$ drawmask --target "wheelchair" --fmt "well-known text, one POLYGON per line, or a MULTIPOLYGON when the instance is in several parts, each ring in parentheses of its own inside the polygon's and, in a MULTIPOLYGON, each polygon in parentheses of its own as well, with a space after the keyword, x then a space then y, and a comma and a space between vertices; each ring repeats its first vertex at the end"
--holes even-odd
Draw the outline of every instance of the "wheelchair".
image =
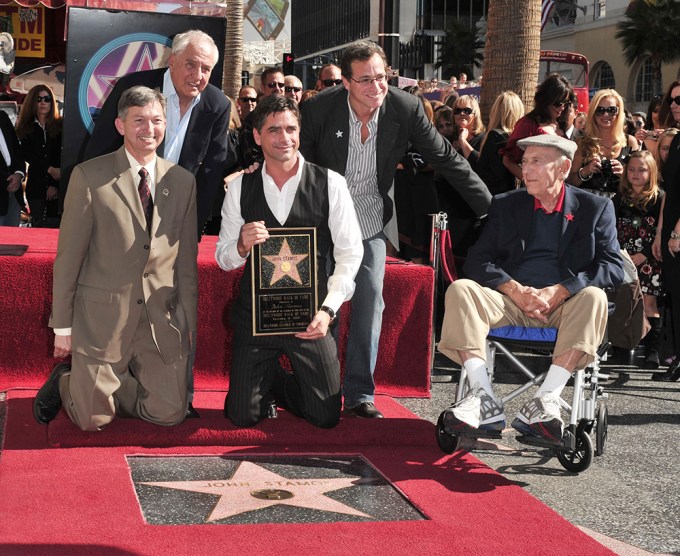
MULTIPOLYGON (((565 469, 575 473, 585 471, 591 464, 594 456, 604 455, 607 440, 608 410, 604 401, 608 396, 598 381, 609 379, 608 375, 601 372, 600 362, 606 355, 609 345, 608 341, 599 348, 594 361, 585 369, 574 372, 572 405, 560 398, 560 405, 570 416, 565 422, 562 440, 557 444, 541 438, 519 434, 516 439, 521 443, 537 447, 550 449, 565 469), (595 447, 590 436, 594 431, 595 447)), ((511 352, 510 348, 543 352, 547 357, 553 351, 557 335, 557 328, 531 328, 519 326, 507 326, 491 330, 487 338, 487 371, 493 383, 496 351, 503 353, 514 367, 528 378, 528 382, 518 387, 502 398, 504 405, 531 388, 541 384, 547 372, 536 375, 511 352)), ((438 418, 436 429, 436 438, 439 448, 450 455, 460 448, 462 437, 477 439, 502 439, 501 431, 472 430, 468 431, 447 432, 444 426, 444 411, 438 418)), ((466 371, 462 367, 454 404, 463 399, 468 393, 466 371)))

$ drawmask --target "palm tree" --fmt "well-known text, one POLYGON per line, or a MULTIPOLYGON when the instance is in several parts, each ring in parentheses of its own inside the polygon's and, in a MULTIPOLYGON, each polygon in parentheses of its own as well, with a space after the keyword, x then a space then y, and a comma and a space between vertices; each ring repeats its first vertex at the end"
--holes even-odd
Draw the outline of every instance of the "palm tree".
POLYGON ((615 37, 622 41, 624 60, 629 66, 639 61, 649 58, 652 64, 652 81, 654 94, 661 94, 663 90, 662 74, 661 67, 663 63, 672 63, 680 59, 680 45, 677 40, 677 34, 680 27, 680 3, 676 0, 634 0, 627 8, 624 19, 618 24, 618 29, 615 37))
POLYGON ((451 75, 457 75, 463 72, 470 76, 471 79, 474 74, 474 68, 480 68, 484 59, 483 55, 480 50, 484 47, 482 42, 478 40, 474 33, 469 27, 459 20, 455 20, 450 23, 450 28, 446 33, 446 37, 434 68, 443 68, 442 75, 444 79, 451 75))
POLYGON ((484 53, 483 87, 481 97, 481 112, 488 116, 491 106, 499 94, 506 90, 511 90, 518 94, 527 107, 531 107, 538 79, 540 42, 541 0, 490 0, 487 18, 486 43, 484 53))
POLYGON ((243 33, 244 11, 242 0, 228 0, 226 6, 226 29, 225 50, 223 54, 223 73, 222 88, 223 92, 231 98, 235 100, 241 85, 243 50, 243 33))

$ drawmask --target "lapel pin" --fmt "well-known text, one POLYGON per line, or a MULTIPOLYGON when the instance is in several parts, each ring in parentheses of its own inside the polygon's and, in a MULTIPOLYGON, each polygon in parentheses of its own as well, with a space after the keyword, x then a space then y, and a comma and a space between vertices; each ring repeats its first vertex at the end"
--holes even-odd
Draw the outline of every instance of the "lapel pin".
POLYGON ((344 133, 340 130, 339 129, 336 133, 336 138, 342 138, 343 134, 344 133))
POLYGON ((565 216, 566 220, 570 222, 573 221, 574 217, 575 216, 571 213, 567 213, 565 216))
POLYGON ((162 193, 164 196, 168 196, 169 194, 169 190, 167 189, 163 189, 162 193))

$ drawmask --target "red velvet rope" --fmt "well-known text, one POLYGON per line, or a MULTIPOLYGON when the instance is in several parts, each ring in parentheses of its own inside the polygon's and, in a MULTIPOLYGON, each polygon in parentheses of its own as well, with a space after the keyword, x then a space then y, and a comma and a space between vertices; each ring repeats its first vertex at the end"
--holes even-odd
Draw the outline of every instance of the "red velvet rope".
POLYGON ((452 252, 452 245, 449 230, 442 230, 440 234, 440 255, 441 267, 443 271, 444 278, 447 283, 451 283, 458 278, 457 277, 454 256, 452 252))

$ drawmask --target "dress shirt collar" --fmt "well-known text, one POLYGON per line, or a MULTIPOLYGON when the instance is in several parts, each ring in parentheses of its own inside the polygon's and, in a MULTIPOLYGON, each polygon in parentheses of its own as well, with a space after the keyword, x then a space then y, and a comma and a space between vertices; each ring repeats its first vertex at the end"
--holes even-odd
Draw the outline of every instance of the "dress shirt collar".
MULTIPOLYGON (((155 172, 156 168, 157 156, 154 154, 153 160, 147 164, 143 166, 147 170, 149 178, 149 187, 151 191, 152 198, 155 198, 155 189, 156 179, 155 172)), ((135 181, 135 185, 138 186, 140 179, 139 172, 142 166, 126 149, 125 153, 129 162, 135 181)))
MULTIPOLYGON (((289 185, 298 186, 300 182, 305 161, 304 156, 299 152, 297 153, 298 163, 298 167, 295 175, 290 178, 286 181, 281 189, 281 191, 289 185)), ((278 187, 274 181, 267 172, 267 163, 266 159, 262 166, 262 176, 263 182, 266 186, 275 187, 278 191, 278 187)))
MULTIPOLYGON (((360 122, 353 109, 350 103, 349 94, 347 96, 347 102, 349 110, 350 120, 350 125, 355 125, 360 122)), ((376 108, 373 113, 370 120, 368 121, 368 125, 374 124, 377 125, 379 114, 380 108, 376 108)))
POLYGON ((543 206, 541 202, 538 198, 534 198, 534 211, 541 209, 547 214, 552 214, 553 212, 557 212, 562 213, 563 209, 565 193, 566 186, 563 183, 561 192, 556 205, 553 211, 547 211, 543 206))

